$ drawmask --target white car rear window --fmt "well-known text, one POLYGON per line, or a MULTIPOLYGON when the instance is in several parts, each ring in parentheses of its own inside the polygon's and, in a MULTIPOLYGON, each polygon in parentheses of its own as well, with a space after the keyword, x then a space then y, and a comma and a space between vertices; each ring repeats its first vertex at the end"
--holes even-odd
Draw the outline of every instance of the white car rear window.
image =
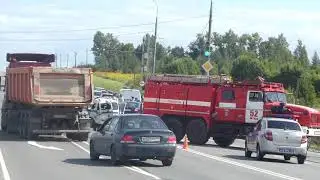
POLYGON ((301 129, 299 125, 297 125, 299 124, 295 122, 279 121, 268 121, 268 128, 277 129, 291 130, 296 131, 301 131, 301 129))

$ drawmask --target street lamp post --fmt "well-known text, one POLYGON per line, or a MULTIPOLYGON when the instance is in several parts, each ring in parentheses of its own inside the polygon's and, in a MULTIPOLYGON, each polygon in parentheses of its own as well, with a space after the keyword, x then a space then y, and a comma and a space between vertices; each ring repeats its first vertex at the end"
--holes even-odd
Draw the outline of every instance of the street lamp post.
POLYGON ((156 61, 156 56, 157 40, 157 33, 158 17, 158 5, 156 1, 157 0, 153 0, 156 6, 156 14, 155 29, 155 40, 154 47, 153 62, 153 74, 155 73, 156 61))

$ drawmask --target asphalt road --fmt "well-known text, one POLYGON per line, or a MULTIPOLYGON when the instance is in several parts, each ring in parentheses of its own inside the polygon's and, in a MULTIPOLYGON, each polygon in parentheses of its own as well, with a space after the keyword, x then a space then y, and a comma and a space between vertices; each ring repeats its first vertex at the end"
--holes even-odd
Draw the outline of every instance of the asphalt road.
POLYGON ((118 167, 112 167, 107 156, 96 162, 89 161, 89 147, 87 142, 74 142, 62 137, 46 137, 31 141, 22 140, 15 136, 0 132, 0 179, 9 180, 73 180, 92 179, 97 180, 108 179, 125 180, 129 179, 134 180, 156 179, 169 180, 193 180, 197 179, 201 180, 214 179, 218 180, 241 179, 251 180, 288 179, 292 180, 305 179, 319 179, 320 161, 320 154, 310 152, 305 164, 299 165, 293 157, 291 161, 284 161, 283 157, 270 155, 263 161, 257 161, 253 158, 244 158, 243 141, 238 140, 229 148, 220 148, 210 141, 205 146, 194 146, 190 145, 188 151, 182 149, 180 144, 177 150, 177 154, 171 167, 162 167, 160 162, 151 160, 144 162, 132 161, 125 165, 118 167))

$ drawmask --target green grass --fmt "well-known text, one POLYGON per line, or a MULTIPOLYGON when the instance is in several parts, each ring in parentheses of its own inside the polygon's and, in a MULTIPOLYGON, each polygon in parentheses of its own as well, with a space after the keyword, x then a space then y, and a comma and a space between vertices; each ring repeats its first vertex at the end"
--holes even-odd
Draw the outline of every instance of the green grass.
POLYGON ((310 149, 318 151, 320 151, 320 144, 311 144, 310 149))
POLYGON ((106 89, 114 91, 119 92, 119 91, 122 87, 123 89, 124 83, 107 79, 101 77, 93 76, 93 82, 95 87, 102 87, 106 89))

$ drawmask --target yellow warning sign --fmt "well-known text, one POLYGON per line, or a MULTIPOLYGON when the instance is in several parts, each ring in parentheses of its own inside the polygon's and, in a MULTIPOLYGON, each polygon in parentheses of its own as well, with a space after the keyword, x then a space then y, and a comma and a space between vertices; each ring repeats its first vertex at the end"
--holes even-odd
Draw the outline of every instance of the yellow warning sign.
POLYGON ((207 72, 209 72, 213 67, 209 60, 205 62, 202 66, 203 69, 207 72))

